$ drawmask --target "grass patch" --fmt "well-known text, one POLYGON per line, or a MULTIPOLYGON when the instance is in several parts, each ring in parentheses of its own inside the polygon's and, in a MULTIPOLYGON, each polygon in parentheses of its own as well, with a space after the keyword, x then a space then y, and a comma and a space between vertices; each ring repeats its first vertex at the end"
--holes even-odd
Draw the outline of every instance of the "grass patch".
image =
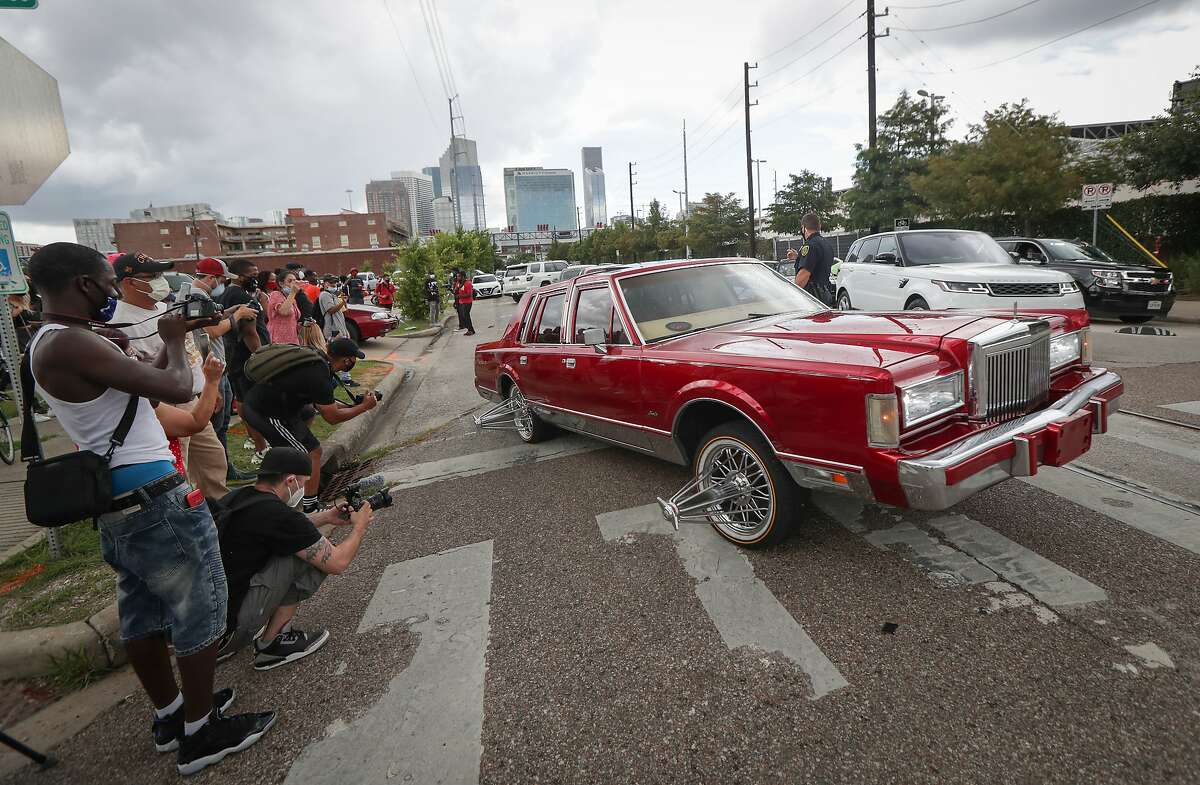
POLYGON ((413 319, 399 322, 397 326, 393 330, 386 334, 389 337, 405 337, 411 333, 427 329, 433 325, 426 319, 413 319))
POLYGON ((100 550, 99 533, 87 523, 77 523, 60 529, 63 545, 63 558, 50 560, 48 543, 44 541, 0 564, 0 629, 8 630, 47 626, 85 620, 115 600, 115 580, 111 569, 104 563, 100 550))
POLYGON ((52 670, 48 680, 62 692, 76 691, 87 687, 109 672, 110 668, 95 665, 84 648, 80 648, 73 650, 69 650, 59 657, 51 657, 52 670))
MULTIPOLYGON (((248 442, 248 436, 244 424, 240 420, 229 427, 227 438, 228 452, 235 467, 244 472, 255 474, 258 466, 252 462, 254 450, 245 446, 248 442)), ((356 391, 364 393, 378 385, 394 368, 393 364, 381 361, 359 360, 351 372, 351 377, 361 385, 356 391)), ((310 423, 310 428, 315 437, 323 443, 339 426, 329 424, 319 415, 310 423)), ((335 393, 335 397, 344 403, 349 403, 345 391, 339 387, 335 393)))

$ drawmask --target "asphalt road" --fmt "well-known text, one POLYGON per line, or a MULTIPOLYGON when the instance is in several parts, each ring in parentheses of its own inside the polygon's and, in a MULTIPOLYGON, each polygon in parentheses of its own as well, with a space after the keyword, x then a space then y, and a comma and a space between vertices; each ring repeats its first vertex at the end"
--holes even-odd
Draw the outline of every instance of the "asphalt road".
MULTIPOLYGON (((198 782, 245 783, 798 783, 1195 783, 1200 777, 1200 514, 1153 491, 1110 479, 1145 472, 1174 496, 1199 502, 1200 440, 1192 430, 1122 414, 1086 460, 1095 475, 1055 469, 998 486, 943 514, 913 513, 817 494, 804 505, 808 521, 793 538, 767 551, 739 552, 698 526, 676 533, 644 506, 686 481, 683 469, 573 436, 524 447, 512 432, 475 432, 465 415, 484 406, 470 385, 471 348, 497 334, 514 306, 506 299, 475 305, 476 338, 448 332, 433 342, 408 342, 392 355, 417 371, 389 438, 403 445, 378 463, 395 489, 396 506, 379 514, 353 567, 300 609, 297 626, 327 625, 334 635, 322 652, 291 666, 256 674, 245 655, 220 666, 218 684, 238 687, 237 709, 277 709, 281 721, 257 746, 194 778, 198 782)), ((61 750, 57 769, 10 782, 117 783, 172 781, 173 758, 152 752, 148 704, 135 694, 61 750)), ((1149 414, 1177 415, 1161 406, 1200 398, 1196 336, 1123 336, 1096 330, 1096 353, 1146 377, 1128 396, 1149 414), (1169 377, 1171 389, 1139 390, 1169 377)))

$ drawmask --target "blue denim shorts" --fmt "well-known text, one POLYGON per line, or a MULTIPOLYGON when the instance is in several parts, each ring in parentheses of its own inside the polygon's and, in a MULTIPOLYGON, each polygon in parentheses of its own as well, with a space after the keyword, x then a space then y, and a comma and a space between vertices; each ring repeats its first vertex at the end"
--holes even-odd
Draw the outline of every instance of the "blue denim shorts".
POLYGON ((150 500, 145 506, 98 517, 104 560, 116 570, 118 606, 122 640, 136 640, 169 633, 177 656, 192 655, 217 640, 224 633, 227 611, 227 582, 220 555, 216 526, 204 500, 190 507, 186 498, 193 488, 187 483, 150 500))

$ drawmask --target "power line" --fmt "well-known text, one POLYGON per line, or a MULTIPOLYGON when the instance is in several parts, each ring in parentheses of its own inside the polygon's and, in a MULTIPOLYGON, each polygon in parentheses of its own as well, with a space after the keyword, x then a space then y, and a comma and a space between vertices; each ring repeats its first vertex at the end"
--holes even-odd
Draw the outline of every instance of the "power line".
POLYGON ((866 36, 864 32, 827 58, 800 76, 768 93, 764 94, 764 98, 778 93, 784 89, 795 84, 809 76, 836 58, 847 50, 860 40, 866 36))
POLYGON ((910 6, 901 5, 895 6, 889 6, 889 10, 893 10, 897 9, 904 10, 914 10, 935 9, 959 4, 969 0, 947 0, 944 2, 924 5, 910 6))
POLYGON ((433 54, 445 95, 449 100, 454 94, 451 88, 449 79, 444 67, 431 25, 429 15, 426 9, 424 0, 418 0, 418 2, 433 54))
POLYGON ((858 15, 834 32, 816 44, 812 46, 803 53, 786 64, 775 69, 763 75, 764 79, 769 77, 793 65, 811 54, 851 26, 864 16, 866 11, 858 15))
MULTIPOLYGON (((441 49, 443 59, 445 63, 451 89, 456 95, 459 93, 443 31, 437 4, 437 0, 427 0, 431 9, 433 18, 433 24, 441 49)), ((461 111, 461 99, 460 101, 460 113, 461 111)))
POLYGON ((1027 0, 1027 1, 1015 7, 992 15, 969 21, 941 26, 924 28, 910 28, 910 32, 931 32, 947 30, 971 26, 1000 18, 1039 2, 1041 0, 1027 0))
POLYGON ((807 37, 851 6, 855 4, 859 0, 850 0, 846 4, 837 9, 834 13, 824 19, 809 29, 804 33, 783 46, 764 56, 763 60, 768 60, 774 56, 784 51, 807 37))
POLYGON ((381 0, 389 18, 391 25, 420 95, 432 127, 437 131, 437 124, 414 65, 402 37, 387 0, 381 0))

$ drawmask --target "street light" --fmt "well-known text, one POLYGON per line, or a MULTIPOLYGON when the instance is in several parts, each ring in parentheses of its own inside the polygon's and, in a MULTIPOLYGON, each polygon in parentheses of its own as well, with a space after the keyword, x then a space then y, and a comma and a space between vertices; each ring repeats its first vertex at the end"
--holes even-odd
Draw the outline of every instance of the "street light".
POLYGON ((917 90, 917 95, 929 99, 930 107, 930 124, 929 142, 930 152, 933 152, 933 145, 936 129, 935 101, 946 99, 946 95, 937 95, 923 89, 917 90))

